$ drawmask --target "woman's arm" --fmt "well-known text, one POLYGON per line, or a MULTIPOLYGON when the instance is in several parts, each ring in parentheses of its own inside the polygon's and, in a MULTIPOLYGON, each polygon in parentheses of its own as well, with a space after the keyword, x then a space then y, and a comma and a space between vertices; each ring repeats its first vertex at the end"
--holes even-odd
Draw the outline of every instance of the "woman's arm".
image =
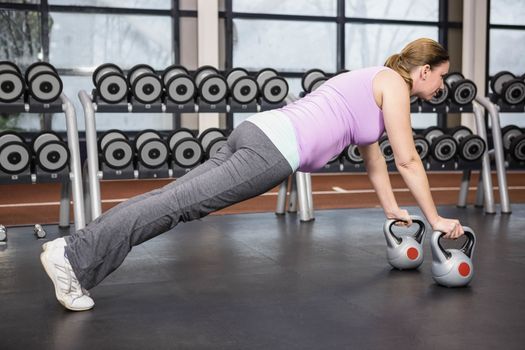
POLYGON ((400 76, 393 72, 389 72, 389 76, 384 74, 380 82, 382 94, 382 109, 384 117, 385 128, 394 154, 396 166, 404 181, 430 224, 433 228, 447 233, 445 237, 450 238, 455 238, 464 233, 458 220, 453 220, 441 218, 438 214, 431 194, 428 179, 421 160, 414 145, 410 120, 410 113, 409 92, 406 84, 400 76))
POLYGON ((358 148, 367 170, 368 176, 377 195, 386 217, 390 219, 404 219, 409 226, 411 224, 411 220, 407 211, 399 208, 393 193, 385 159, 381 151, 377 142, 364 146, 359 146, 358 148))

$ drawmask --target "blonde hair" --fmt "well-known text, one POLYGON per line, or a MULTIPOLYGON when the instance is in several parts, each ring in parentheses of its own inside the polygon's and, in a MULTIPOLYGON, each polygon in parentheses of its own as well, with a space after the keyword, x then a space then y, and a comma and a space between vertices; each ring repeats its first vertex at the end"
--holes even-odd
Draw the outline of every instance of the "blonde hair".
POLYGON ((402 76, 411 89, 413 83, 410 75, 410 71, 417 66, 430 65, 431 69, 440 64, 449 61, 449 53, 437 42, 428 38, 421 38, 411 42, 404 47, 401 52, 391 55, 386 61, 384 65, 394 70, 402 76))

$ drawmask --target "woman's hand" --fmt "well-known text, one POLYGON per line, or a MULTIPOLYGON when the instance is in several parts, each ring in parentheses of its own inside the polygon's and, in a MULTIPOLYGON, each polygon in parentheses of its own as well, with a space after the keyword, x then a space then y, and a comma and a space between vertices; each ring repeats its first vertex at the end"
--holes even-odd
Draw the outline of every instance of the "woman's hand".
POLYGON ((432 226, 434 231, 440 231, 445 233, 444 238, 451 239, 456 239, 465 233, 458 219, 449 219, 440 217, 432 226))
POLYGON ((408 211, 403 209, 397 208, 398 209, 388 212, 386 215, 388 219, 396 220, 400 220, 394 224, 397 226, 403 226, 410 227, 412 224, 412 220, 408 211))

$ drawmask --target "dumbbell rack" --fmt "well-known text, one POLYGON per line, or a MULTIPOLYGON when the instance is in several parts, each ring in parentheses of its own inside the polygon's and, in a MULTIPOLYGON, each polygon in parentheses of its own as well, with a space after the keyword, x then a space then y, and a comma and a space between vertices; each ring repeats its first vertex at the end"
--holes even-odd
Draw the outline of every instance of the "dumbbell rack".
MULTIPOLYGON (((173 113, 177 114, 184 113, 255 113, 284 106, 286 102, 278 104, 271 104, 264 102, 258 103, 254 102, 244 105, 224 100, 216 104, 210 104, 198 99, 193 103, 177 104, 169 100, 165 102, 159 101, 153 104, 142 104, 135 101, 112 104, 107 104, 103 102, 94 103, 92 96, 82 89, 78 95, 82 105, 85 118, 86 128, 87 170, 84 174, 84 181, 89 183, 84 187, 85 191, 84 195, 86 211, 86 216, 90 221, 101 215, 101 205, 100 182, 104 177, 104 173, 99 170, 96 123, 96 113, 135 113, 139 114, 150 113, 173 113)), ((299 194, 300 217, 303 222, 313 219, 312 209, 309 205, 308 196, 307 184, 310 183, 308 174, 297 172, 296 177, 298 185, 296 190, 299 194)), ((181 174, 176 173, 171 168, 167 171, 170 178, 181 174)), ((136 169, 132 177, 138 179, 139 175, 136 169)), ((294 99, 289 95, 288 100, 294 99)), ((283 197, 280 193, 279 198, 283 197)))
MULTIPOLYGON (((475 118, 477 135, 483 139, 487 147, 481 159, 481 178, 484 181, 478 183, 477 192, 477 199, 482 194, 485 201, 484 206, 485 211, 488 215, 495 213, 495 209, 493 192, 492 179, 490 175, 490 160, 488 154, 488 146, 487 133, 484 118, 475 113, 475 118), (482 185, 482 191, 480 191, 480 185, 482 185)), ((466 105, 459 105, 451 101, 445 104, 435 105, 430 104, 424 101, 420 101, 420 104, 416 103, 411 105, 411 113, 471 113, 476 111, 476 106, 473 102, 466 105)), ((479 162, 470 163, 468 162, 461 162, 461 166, 456 167, 463 170, 463 174, 461 182, 457 205, 459 207, 466 207, 467 198, 469 187, 471 172, 480 168, 479 162)), ((455 167, 447 167, 446 165, 431 161, 430 163, 427 163, 427 170, 441 170, 446 169, 455 170, 455 167)))
MULTIPOLYGON (((495 95, 489 95, 489 97, 479 97, 475 100, 489 112, 492 126, 492 135, 494 147, 494 160, 497 173, 500 197, 501 205, 501 212, 507 214, 512 214, 506 179, 505 154, 503 144, 499 114, 500 112, 509 113, 521 113, 525 112, 525 103, 513 105, 508 104, 502 101, 495 95)), ((512 168, 512 163, 508 165, 512 168)), ((478 113, 482 114, 481 109, 478 113)))
POLYGON ((76 116, 75 110, 70 100, 62 93, 60 96, 60 100, 47 104, 38 103, 31 100, 26 104, 22 100, 9 103, 0 103, 0 111, 7 113, 58 113, 63 112, 66 118, 67 140, 70 153, 70 172, 61 177, 60 175, 54 175, 50 176, 46 174, 30 174, 29 170, 22 177, 15 175, 7 175, 0 177, 0 184, 27 183, 55 182, 60 180, 62 184, 61 191, 59 222, 60 227, 69 227, 69 212, 71 195, 70 188, 72 188, 73 196, 74 217, 75 229, 78 230, 85 226, 84 204, 83 195, 78 132, 76 116))

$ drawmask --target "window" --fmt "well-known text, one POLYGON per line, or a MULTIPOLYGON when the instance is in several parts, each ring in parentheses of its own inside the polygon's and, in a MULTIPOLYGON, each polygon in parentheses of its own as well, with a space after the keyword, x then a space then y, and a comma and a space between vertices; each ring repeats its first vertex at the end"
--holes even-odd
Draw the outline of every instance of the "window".
MULTIPOLYGON (((523 44, 525 41, 525 28, 524 24, 525 12, 525 2, 521 1, 507 0, 491 0, 489 14, 489 44, 487 45, 488 55, 488 72, 487 83, 490 77, 501 71, 509 71, 516 75, 521 75, 525 73, 525 47, 523 44)), ((500 116, 501 127, 512 124, 521 127, 525 127, 525 113, 501 113, 500 116)))
MULTIPOLYGON (((300 2, 292 0, 225 0, 225 12, 226 22, 230 21, 230 42, 227 37, 226 69, 237 67, 246 68, 254 74, 261 68, 270 67, 278 70, 288 81, 291 93, 297 96, 301 90, 300 79, 304 72, 313 68, 319 68, 330 74, 345 69, 355 69, 373 65, 383 65, 388 55, 400 51, 405 44, 419 37, 429 37, 437 40, 446 39, 450 24, 447 19, 440 21, 441 16, 440 1, 390 0, 365 1, 361 0, 305 0, 300 2)), ((433 114, 424 114, 413 118, 415 127, 422 128, 436 124, 437 116, 433 114)), ((230 126, 236 125, 246 115, 236 115, 230 126)))
MULTIPOLYGON (((18 64, 22 70, 37 60, 48 61, 56 67, 64 83, 64 92, 75 105, 80 131, 85 128, 81 104, 77 96, 80 89, 90 92, 93 87, 90 75, 98 65, 108 62, 114 63, 126 70, 137 64, 145 63, 160 71, 179 59, 178 47, 174 44, 179 42, 178 32, 173 29, 174 23, 179 23, 179 18, 174 18, 171 9, 173 3, 178 4, 178 1, 166 0, 124 0, 120 1, 98 0, 48 0, 49 6, 42 7, 39 0, 27 1, 16 1, 12 0, 0 7, 0 60, 10 60, 18 64)), ((141 128, 153 128, 164 129, 173 127, 173 118, 169 115, 148 115, 147 119, 114 114, 110 117, 97 119, 97 128, 117 128, 125 130, 137 130, 141 128)), ((65 119, 62 113, 40 120, 41 116, 29 114, 23 118, 10 116, 2 123, 12 125, 21 129, 32 130, 38 125, 55 130, 65 130, 65 119), (35 118, 36 122, 29 119, 35 118)), ((195 17, 195 14, 185 11, 185 16, 195 17)))

